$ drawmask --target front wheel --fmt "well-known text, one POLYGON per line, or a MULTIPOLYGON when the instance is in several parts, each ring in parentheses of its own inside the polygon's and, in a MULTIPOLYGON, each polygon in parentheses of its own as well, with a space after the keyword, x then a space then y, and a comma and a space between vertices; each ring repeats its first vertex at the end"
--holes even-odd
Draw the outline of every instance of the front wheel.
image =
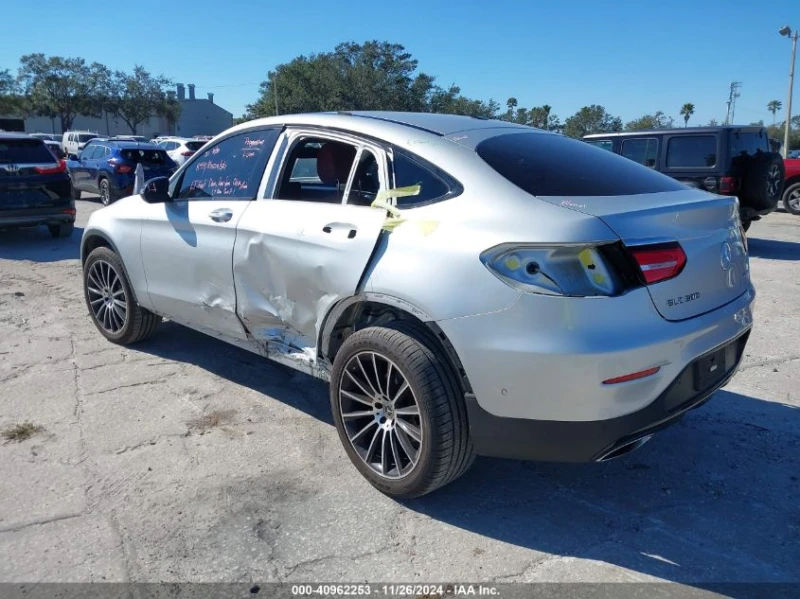
POLYGON ((783 201, 785 209, 792 214, 796 215, 800 215, 800 183, 794 183, 785 190, 783 196, 783 201))
POLYGON ((422 326, 398 322, 382 327, 369 327, 356 332, 345 341, 335 358, 331 380, 330 395, 334 421, 340 438, 351 461, 365 478, 382 493, 399 498, 419 497, 455 480, 468 469, 475 458, 467 424, 466 409, 457 379, 447 359, 422 326))
POLYGON ((99 247, 92 251, 87 258, 83 270, 84 291, 85 301, 94 324, 103 336, 110 341, 123 345, 134 343, 150 337, 155 331, 161 321, 160 317, 141 307, 136 303, 119 256, 108 247, 99 247))

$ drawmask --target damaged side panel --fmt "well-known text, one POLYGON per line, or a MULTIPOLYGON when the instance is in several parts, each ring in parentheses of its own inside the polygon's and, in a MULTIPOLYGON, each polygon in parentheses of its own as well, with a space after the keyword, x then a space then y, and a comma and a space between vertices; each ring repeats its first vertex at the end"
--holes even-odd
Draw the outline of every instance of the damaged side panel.
POLYGON ((233 256, 233 269, 237 300, 237 314, 248 332, 248 338, 258 345, 262 355, 322 378, 327 378, 328 364, 317 363, 316 340, 326 314, 337 301, 354 294, 375 247, 386 212, 366 207, 279 200, 260 200, 251 203, 240 220, 233 256))

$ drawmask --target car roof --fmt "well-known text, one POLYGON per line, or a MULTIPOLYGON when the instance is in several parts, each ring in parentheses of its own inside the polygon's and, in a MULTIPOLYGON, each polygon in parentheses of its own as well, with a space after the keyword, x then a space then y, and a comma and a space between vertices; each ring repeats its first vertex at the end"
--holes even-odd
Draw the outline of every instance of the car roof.
POLYGON ((150 142, 142 142, 122 140, 103 139, 101 140, 91 140, 86 145, 97 145, 104 144, 122 149, 136 149, 157 150, 162 149, 150 142))
POLYGON ((30 136, 26 133, 14 132, 0 132, 0 139, 28 140, 34 140, 43 141, 39 138, 30 136))
POLYGON ((757 125, 749 126, 723 125, 721 126, 693 127, 689 128, 671 128, 648 130, 627 131, 610 133, 604 133, 590 134, 583 137, 583 139, 599 139, 617 137, 622 137, 644 135, 659 135, 670 134, 668 135, 699 133, 713 133, 725 130, 748 130, 757 131, 764 130, 765 127, 757 125))

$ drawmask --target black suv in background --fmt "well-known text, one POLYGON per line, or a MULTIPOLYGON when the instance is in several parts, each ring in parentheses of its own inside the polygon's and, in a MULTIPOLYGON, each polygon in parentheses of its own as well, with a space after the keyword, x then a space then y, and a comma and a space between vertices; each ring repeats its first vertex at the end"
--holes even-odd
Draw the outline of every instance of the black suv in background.
POLYGON ((71 185, 64 161, 58 160, 41 139, 34 138, 24 134, 0 133, 0 229, 47 225, 53 237, 69 237, 73 231, 76 212, 74 201, 71 196, 71 185))
POLYGON ((757 126, 718 126, 694 128, 670 129, 587 135, 583 139, 588 143, 619 154, 665 174, 688 185, 718 194, 739 196, 742 226, 747 230, 752 222, 775 210, 782 193, 784 178, 784 165, 782 157, 771 150, 770 138, 765 128, 757 126))

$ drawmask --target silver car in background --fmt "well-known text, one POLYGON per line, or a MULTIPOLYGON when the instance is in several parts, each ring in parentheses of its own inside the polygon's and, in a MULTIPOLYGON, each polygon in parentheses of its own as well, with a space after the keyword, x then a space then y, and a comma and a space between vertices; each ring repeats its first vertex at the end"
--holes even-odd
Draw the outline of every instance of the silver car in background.
POLYGON ((432 491, 465 473, 476 455, 556 461, 600 461, 623 455, 703 402, 733 377, 751 330, 754 293, 736 199, 690 188, 634 162, 576 140, 514 124, 451 115, 375 113, 293 115, 256 120, 232 128, 211 141, 170 178, 149 180, 144 191, 91 214, 81 245, 85 296, 95 326, 112 343, 130 344, 151 336, 164 316, 330 382, 330 401, 336 427, 351 461, 376 488, 395 497, 415 497, 432 491))

